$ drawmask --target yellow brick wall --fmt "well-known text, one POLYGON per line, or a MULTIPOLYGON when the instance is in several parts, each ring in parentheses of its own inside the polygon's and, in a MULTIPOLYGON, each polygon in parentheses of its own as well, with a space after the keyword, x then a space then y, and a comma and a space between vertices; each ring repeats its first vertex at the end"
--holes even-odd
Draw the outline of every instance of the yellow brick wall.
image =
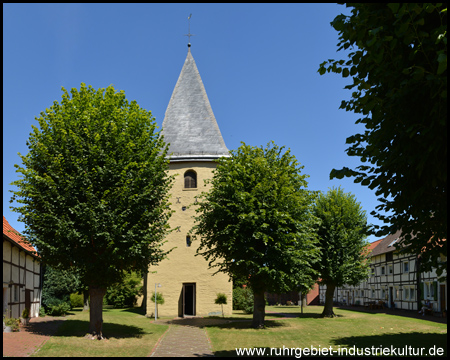
POLYGON ((176 317, 182 315, 182 295, 183 283, 195 283, 195 304, 196 316, 221 315, 221 305, 213 304, 217 293, 225 293, 227 297, 227 305, 223 306, 225 316, 232 314, 232 284, 227 274, 219 273, 212 276, 216 269, 208 269, 208 262, 201 256, 195 256, 200 240, 194 241, 189 248, 186 244, 186 236, 194 224, 195 206, 188 206, 195 203, 195 197, 210 187, 204 187, 204 180, 212 177, 212 172, 217 164, 209 162, 179 162, 171 163, 169 169, 169 175, 177 174, 171 192, 171 209, 175 210, 170 220, 171 228, 179 228, 171 233, 167 238, 168 242, 164 245, 166 249, 177 247, 159 265, 150 267, 147 279, 147 315, 154 316, 155 305, 151 300, 155 287, 155 282, 162 285, 156 289, 163 294, 165 304, 158 306, 159 316, 171 316, 176 317), (197 175, 197 189, 184 189, 184 173, 189 170, 194 170, 197 175), (152 271, 158 272, 152 275, 152 271))

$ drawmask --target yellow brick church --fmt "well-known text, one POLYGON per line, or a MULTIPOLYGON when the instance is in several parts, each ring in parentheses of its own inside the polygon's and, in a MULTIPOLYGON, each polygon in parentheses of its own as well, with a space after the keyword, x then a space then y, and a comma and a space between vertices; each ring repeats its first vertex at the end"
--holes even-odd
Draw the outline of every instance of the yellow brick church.
POLYGON ((201 256, 195 256, 199 241, 192 242, 188 234, 194 224, 195 202, 200 193, 208 189, 204 184, 204 180, 212 177, 212 172, 216 166, 215 159, 229 156, 229 152, 224 142, 196 65, 191 53, 189 44, 189 51, 167 108, 162 126, 162 133, 169 146, 170 161, 169 174, 176 175, 171 192, 171 209, 175 211, 170 220, 171 228, 175 229, 168 237, 164 245, 166 249, 177 247, 158 266, 150 266, 146 281, 146 292, 145 300, 147 316, 154 316, 155 306, 151 299, 157 284, 157 291, 163 294, 165 303, 158 306, 158 316, 183 317, 217 315, 222 314, 222 307, 213 303, 218 293, 226 293, 227 303, 223 308, 225 315, 232 315, 232 283, 228 275, 220 273, 213 276, 215 269, 208 269, 208 262, 201 256))

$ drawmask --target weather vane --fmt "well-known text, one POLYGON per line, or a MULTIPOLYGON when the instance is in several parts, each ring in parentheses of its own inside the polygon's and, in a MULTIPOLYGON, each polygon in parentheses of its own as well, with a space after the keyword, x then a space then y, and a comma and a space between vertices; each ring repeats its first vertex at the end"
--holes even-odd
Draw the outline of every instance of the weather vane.
POLYGON ((189 47, 191 46, 190 42, 190 38, 191 36, 195 36, 195 34, 191 34, 190 31, 190 21, 192 14, 190 14, 188 18, 189 24, 189 29, 188 34, 185 34, 186 37, 187 35, 189 39, 188 46, 189 47))

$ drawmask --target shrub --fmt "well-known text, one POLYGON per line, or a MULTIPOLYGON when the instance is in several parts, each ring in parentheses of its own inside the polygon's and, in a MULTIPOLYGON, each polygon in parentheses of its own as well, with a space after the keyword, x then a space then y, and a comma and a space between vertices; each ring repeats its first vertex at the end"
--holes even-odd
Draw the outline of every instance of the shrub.
POLYGON ((78 273, 74 270, 62 270, 49 266, 45 266, 44 271, 44 279, 42 293, 42 302, 47 309, 49 308, 49 304, 52 300, 54 298, 70 303, 70 294, 78 291, 81 285, 78 273))
POLYGON ((45 315, 46 315, 44 306, 41 306, 39 310, 39 317, 45 317, 45 315))
POLYGON ((234 288, 233 291, 233 310, 242 310, 246 313, 249 314, 253 314, 254 299, 252 290, 248 288, 234 288))
POLYGON ((73 293, 74 294, 70 294, 70 304, 72 308, 79 307, 83 307, 84 305, 83 298, 83 294, 73 293))
POLYGON ((112 305, 116 308, 132 307, 136 304, 137 300, 136 296, 142 295, 143 291, 142 283, 142 279, 137 272, 130 272, 125 278, 122 282, 108 288, 106 293, 104 297, 104 302, 108 305, 112 305))
POLYGON ((26 319, 27 318, 29 317, 29 310, 28 308, 24 308, 22 312, 22 318, 26 319))
POLYGON ((9 326, 13 332, 18 331, 19 331, 19 329, 20 319, 14 318, 4 318, 4 320, 5 326, 9 326))
POLYGON ((47 308, 46 312, 48 315, 55 316, 61 316, 66 314, 71 308, 69 303, 60 299, 55 298, 51 298, 47 303, 47 308))

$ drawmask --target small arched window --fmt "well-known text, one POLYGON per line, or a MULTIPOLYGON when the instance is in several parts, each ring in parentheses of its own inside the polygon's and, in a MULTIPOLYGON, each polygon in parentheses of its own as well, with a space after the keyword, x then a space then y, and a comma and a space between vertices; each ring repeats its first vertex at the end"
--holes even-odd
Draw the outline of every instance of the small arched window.
POLYGON ((184 188, 197 188, 197 175, 194 171, 190 170, 189 170, 185 172, 184 177, 184 188))

